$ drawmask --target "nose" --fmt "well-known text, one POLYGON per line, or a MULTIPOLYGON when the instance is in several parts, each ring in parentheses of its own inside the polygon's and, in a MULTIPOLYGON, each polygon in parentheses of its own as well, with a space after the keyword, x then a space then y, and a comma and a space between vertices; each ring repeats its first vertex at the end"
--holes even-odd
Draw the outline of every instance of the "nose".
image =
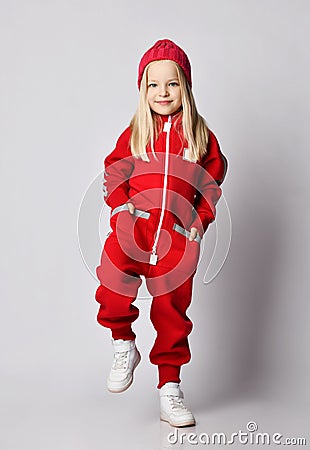
POLYGON ((159 94, 161 97, 165 97, 169 95, 169 92, 166 86, 167 85, 162 85, 164 86, 161 86, 159 94))

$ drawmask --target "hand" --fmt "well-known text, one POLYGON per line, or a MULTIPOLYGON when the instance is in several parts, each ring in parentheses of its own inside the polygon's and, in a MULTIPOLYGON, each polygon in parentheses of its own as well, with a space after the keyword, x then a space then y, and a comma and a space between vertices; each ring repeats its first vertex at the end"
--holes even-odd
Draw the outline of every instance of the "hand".
POLYGON ((135 208, 135 207, 132 203, 128 202, 127 204, 129 213, 132 215, 134 214, 135 208))
POLYGON ((198 229, 193 227, 192 227, 190 232, 189 241, 193 241, 196 237, 198 234, 198 229))

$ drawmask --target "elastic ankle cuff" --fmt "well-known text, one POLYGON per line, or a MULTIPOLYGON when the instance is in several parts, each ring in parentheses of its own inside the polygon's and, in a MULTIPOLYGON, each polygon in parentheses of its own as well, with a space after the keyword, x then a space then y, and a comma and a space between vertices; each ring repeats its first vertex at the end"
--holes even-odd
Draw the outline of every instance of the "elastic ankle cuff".
POLYGON ((131 327, 123 327, 125 328, 120 328, 112 330, 112 338, 115 340, 121 339, 126 340, 135 340, 136 336, 134 332, 132 331, 131 327))
POLYGON ((159 383, 157 387, 159 389, 165 384, 168 382, 174 382, 179 383, 181 382, 180 377, 180 366, 166 365, 162 365, 158 366, 159 379, 159 383))

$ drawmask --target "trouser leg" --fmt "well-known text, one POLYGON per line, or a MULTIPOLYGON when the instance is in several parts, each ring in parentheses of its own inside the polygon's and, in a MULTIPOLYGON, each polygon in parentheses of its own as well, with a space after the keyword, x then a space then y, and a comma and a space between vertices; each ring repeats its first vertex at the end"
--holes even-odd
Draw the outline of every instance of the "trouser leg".
POLYGON ((155 341, 150 353, 150 362, 158 366, 159 376, 159 381, 158 388, 170 381, 180 382, 180 367, 185 363, 189 362, 191 356, 188 341, 188 336, 192 329, 192 323, 186 314, 186 311, 189 306, 191 301, 193 275, 181 285, 172 291, 158 296, 154 296, 151 307, 150 313, 150 317, 157 334, 155 341))
POLYGON ((97 319, 102 326, 110 328, 114 339, 118 339, 131 340, 135 338, 135 333, 131 330, 131 325, 137 318, 139 314, 138 308, 132 304, 136 298, 138 290, 142 282, 140 277, 135 272, 135 261, 131 260, 122 250, 117 240, 109 237, 106 241, 102 254, 100 266, 97 267, 97 274, 100 284, 95 294, 95 298, 100 304, 97 319))

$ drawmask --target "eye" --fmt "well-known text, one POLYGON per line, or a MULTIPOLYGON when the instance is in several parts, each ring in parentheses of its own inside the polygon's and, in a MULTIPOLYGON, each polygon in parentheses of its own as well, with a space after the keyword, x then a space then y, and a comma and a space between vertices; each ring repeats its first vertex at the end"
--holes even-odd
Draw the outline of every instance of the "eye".
POLYGON ((176 82, 172 82, 168 84, 170 85, 168 86, 175 87, 180 85, 176 82))
POLYGON ((155 83, 151 83, 147 86, 153 88, 157 87, 157 84, 155 83))

